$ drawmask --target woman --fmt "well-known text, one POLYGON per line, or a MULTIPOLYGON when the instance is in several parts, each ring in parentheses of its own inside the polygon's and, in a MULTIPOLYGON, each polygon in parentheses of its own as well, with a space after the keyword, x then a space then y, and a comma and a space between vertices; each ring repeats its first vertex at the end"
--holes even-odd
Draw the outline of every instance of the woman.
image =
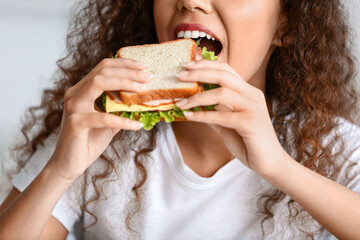
POLYGON ((84 239, 248 239, 252 238, 285 239, 330 239, 335 236, 341 239, 360 239, 360 195, 360 182, 358 174, 359 148, 356 144, 360 132, 352 117, 356 113, 357 95, 353 85, 354 65, 348 46, 348 31, 340 1, 333 0, 297 1, 292 0, 224 1, 197 0, 111 1, 83 1, 76 15, 68 37, 68 56, 57 63, 63 74, 55 88, 44 92, 42 106, 30 110, 34 117, 22 128, 28 143, 19 147, 19 163, 27 165, 11 180, 15 187, 1 207, 0 236, 5 239, 64 239, 77 221, 84 224, 84 239), (123 46, 172 40, 175 27, 182 23, 199 23, 213 31, 222 45, 222 52, 218 61, 212 62, 205 60, 187 64, 187 70, 179 75, 180 81, 194 81, 220 84, 220 88, 201 93, 178 104, 184 109, 200 105, 218 104, 215 112, 197 112, 185 115, 189 121, 170 124, 162 123, 150 132, 138 131, 141 127, 138 122, 98 112, 94 108, 94 103, 104 90, 122 90, 138 91, 143 83, 150 81, 150 75, 139 74, 145 65, 126 59, 104 59, 123 46), (40 130, 33 132, 34 124, 40 121, 40 130), (35 115, 42 110, 46 110, 39 116, 35 115))

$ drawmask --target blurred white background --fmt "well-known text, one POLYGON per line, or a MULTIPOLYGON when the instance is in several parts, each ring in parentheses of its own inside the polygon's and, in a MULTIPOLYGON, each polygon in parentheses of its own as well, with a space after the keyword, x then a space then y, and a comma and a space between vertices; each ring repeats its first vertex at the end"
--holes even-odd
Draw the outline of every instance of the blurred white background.
MULTIPOLYGON (((68 24, 68 11, 75 0, 0 0, 0 75, 1 86, 0 103, 1 114, 0 115, 0 161, 4 161, 3 152, 12 142, 15 136, 19 134, 20 124, 24 117, 24 111, 30 106, 39 104, 42 89, 51 85, 51 77, 56 68, 56 60, 64 54, 66 32, 68 24)), ((352 25, 355 30, 355 43, 358 43, 360 32, 360 1, 356 0, 344 0, 350 11, 350 20, 352 25)), ((360 46, 355 44, 354 50, 359 58, 360 54, 360 46)), ((0 192, 0 204, 4 196, 0 192)))
POLYGON ((0 157, 5 148, 10 144, 14 137, 19 132, 21 119, 23 119, 25 110, 30 106, 35 105, 40 103, 41 92, 43 88, 51 86, 51 77, 56 68, 56 60, 64 53, 65 45, 65 39, 68 22, 69 10, 71 6, 75 1, 71 0, 0 0, 0 71, 1 90, 0 99, 0 157))

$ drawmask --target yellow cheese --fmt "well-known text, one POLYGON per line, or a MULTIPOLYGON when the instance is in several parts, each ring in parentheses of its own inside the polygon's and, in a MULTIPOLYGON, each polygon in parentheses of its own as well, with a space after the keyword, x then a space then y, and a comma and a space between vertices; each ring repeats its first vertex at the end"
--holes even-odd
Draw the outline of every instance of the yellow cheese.
POLYGON ((174 104, 173 103, 159 106, 152 107, 148 107, 141 105, 128 105, 121 103, 117 102, 113 100, 108 96, 106 96, 106 111, 107 113, 112 112, 121 112, 125 111, 129 112, 140 111, 153 111, 157 110, 161 111, 165 111, 173 109, 177 106, 174 104))

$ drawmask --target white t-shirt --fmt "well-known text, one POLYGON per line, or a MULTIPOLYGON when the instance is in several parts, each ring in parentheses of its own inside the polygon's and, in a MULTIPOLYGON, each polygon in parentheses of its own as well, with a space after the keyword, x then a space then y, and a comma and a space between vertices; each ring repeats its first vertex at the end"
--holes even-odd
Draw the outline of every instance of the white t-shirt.
MULTIPOLYGON (((157 147, 150 154, 152 159, 147 166, 148 175, 142 194, 143 198, 140 211, 132 218, 138 232, 137 238, 146 240, 161 239, 261 239, 261 233, 260 221, 262 217, 257 208, 258 194, 271 186, 236 159, 231 160, 210 178, 204 178, 199 176, 184 163, 171 125, 166 123, 159 123, 159 134, 157 138, 157 147)), ((84 232, 82 239, 132 239, 133 235, 127 231, 124 222, 133 201, 134 196, 130 193, 134 180, 134 165, 132 159, 123 159, 114 164, 116 168, 121 169, 119 176, 113 172, 109 178, 114 181, 100 181, 97 187, 104 187, 99 201, 90 203, 88 207, 97 218, 97 223, 84 232)), ((90 199, 95 193, 91 183, 91 175, 101 171, 105 166, 103 162, 97 160, 89 169, 89 175, 87 179, 80 177, 73 183, 79 188, 85 187, 85 196, 80 195, 80 189, 76 192, 68 189, 61 198, 51 214, 62 223, 68 231, 73 232, 74 226, 87 226, 94 222, 94 218, 87 212, 81 209, 80 205, 90 199)), ((13 185, 20 191, 24 190, 38 174, 51 156, 56 144, 56 136, 51 136, 47 141, 44 147, 38 150, 27 164, 12 181, 13 185)), ((277 216, 274 232, 270 235, 268 239, 303 239, 300 231, 286 229, 277 216)), ((360 140, 360 131, 358 127, 343 121, 341 131, 345 134, 349 134, 348 146, 353 146, 360 140)), ((360 176, 356 176, 347 186, 355 191, 360 192, 360 176)), ((280 215, 286 220, 287 208, 285 198, 283 206, 280 203, 280 215)), ((315 239, 336 239, 325 230, 315 239)), ((352 155, 353 160, 360 161, 360 147, 352 155)), ((317 226, 315 221, 310 226, 317 226)))

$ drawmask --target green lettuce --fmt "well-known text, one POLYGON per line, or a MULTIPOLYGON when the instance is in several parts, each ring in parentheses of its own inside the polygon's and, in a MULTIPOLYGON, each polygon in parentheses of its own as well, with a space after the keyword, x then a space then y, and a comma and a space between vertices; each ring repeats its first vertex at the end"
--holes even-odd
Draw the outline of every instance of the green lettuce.
MULTIPOLYGON (((174 122, 175 118, 185 118, 184 112, 190 111, 213 110, 216 105, 212 105, 208 106, 198 106, 187 110, 183 110, 177 107, 173 109, 166 111, 145 111, 123 112, 119 116, 134 120, 138 119, 138 121, 144 124, 143 128, 146 130, 151 130, 160 120, 162 118, 168 123, 174 122)), ((207 47, 203 47, 201 53, 204 59, 209 60, 217 60, 218 58, 213 51, 207 51, 207 47)), ((213 89, 219 87, 218 85, 214 84, 209 84, 203 83, 202 85, 204 90, 208 90, 213 89)), ((106 96, 105 92, 102 96, 102 102, 105 109, 106 109, 106 96)), ((119 112, 110 112, 113 114, 119 115, 119 112)), ((198 47, 201 39, 196 42, 198 47)), ((113 58, 117 58, 116 54, 113 58)))
POLYGON ((214 51, 207 51, 207 48, 205 47, 202 48, 202 52, 201 54, 204 59, 209 60, 218 60, 218 57, 216 56, 214 51))

